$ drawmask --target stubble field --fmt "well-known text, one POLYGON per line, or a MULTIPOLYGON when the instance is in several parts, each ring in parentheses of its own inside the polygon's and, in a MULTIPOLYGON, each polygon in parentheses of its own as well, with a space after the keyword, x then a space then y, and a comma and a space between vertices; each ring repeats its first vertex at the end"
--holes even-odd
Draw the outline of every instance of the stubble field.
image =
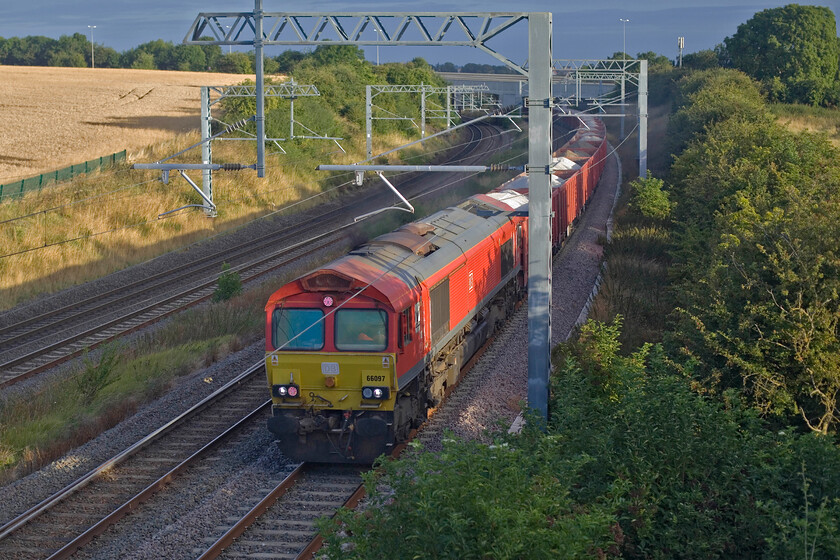
POLYGON ((126 149, 131 152, 199 127, 199 110, 200 86, 236 84, 249 76, 231 74, 183 72, 149 70, 0 66, 0 121, 3 131, 0 135, 0 185, 126 149))

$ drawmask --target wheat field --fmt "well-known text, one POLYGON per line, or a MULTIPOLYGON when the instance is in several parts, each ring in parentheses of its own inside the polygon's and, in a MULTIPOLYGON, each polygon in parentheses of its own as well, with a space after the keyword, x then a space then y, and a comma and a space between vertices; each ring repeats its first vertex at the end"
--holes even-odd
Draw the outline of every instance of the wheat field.
POLYGON ((0 66, 0 185, 126 149, 129 153, 154 143, 172 138, 176 134, 199 128, 200 86, 237 84, 250 76, 231 74, 122 69, 106 69, 13 66, 0 66))

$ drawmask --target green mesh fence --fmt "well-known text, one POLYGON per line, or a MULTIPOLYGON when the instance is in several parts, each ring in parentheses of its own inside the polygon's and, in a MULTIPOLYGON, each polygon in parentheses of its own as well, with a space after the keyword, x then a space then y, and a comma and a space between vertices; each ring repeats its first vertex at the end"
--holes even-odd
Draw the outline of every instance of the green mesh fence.
POLYGON ((47 173, 6 184, 0 185, 0 202, 13 197, 19 197, 30 191, 40 190, 45 186, 58 182, 66 181, 78 175, 106 168, 126 159, 126 150, 120 152, 87 161, 47 173))

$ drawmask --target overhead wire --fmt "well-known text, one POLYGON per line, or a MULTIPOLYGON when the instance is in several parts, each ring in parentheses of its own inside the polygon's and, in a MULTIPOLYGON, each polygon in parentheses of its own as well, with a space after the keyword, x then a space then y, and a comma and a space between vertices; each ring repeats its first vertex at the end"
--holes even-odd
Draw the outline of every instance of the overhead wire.
MULTIPOLYGON (((96 237, 134 227, 139 227, 146 224, 174 217, 175 216, 156 216, 155 218, 121 226, 106 230, 42 245, 37 247, 2 255, 0 258, 17 255, 45 248, 68 243, 74 241, 96 237)), ((129 190, 158 180, 152 179, 123 187, 51 208, 1 221, 0 225, 22 219, 29 218, 67 207, 129 190)), ((351 180, 332 187, 326 191, 322 191, 306 198, 284 206, 257 218, 261 219, 269 217, 325 195, 355 183, 351 180)), ((472 173, 447 183, 441 186, 411 198, 410 200, 415 200, 456 184, 472 177, 478 173, 472 173)), ((408 157, 406 161, 415 159, 470 144, 475 140, 471 140, 408 157)), ((332 180, 336 178, 352 174, 354 172, 348 172, 334 175, 330 177, 315 181, 320 183, 332 180)), ((617 150, 638 127, 637 125, 624 140, 609 153, 605 155, 605 159, 617 150)), ((501 131, 491 134, 486 138, 491 138, 505 134, 510 131, 501 131)), ((501 163, 507 163, 524 154, 523 152, 506 159, 501 163)), ((476 153, 452 161, 458 162, 468 158, 475 157, 476 153)), ((225 232, 220 232, 202 240, 212 239, 225 232)), ((185 246, 186 247, 201 242, 201 240, 185 246)), ((492 150, 487 150, 478 154, 488 153, 492 150)), ((559 114, 554 119, 563 118, 559 114)), ((399 173, 394 176, 400 176, 405 173, 399 173)), ((283 187, 288 189, 293 187, 283 187)))

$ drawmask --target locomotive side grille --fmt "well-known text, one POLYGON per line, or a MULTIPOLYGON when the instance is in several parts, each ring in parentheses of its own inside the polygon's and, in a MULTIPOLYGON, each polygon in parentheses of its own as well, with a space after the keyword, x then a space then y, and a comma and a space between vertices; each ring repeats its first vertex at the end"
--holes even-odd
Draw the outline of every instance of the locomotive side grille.
POLYGON ((450 316, 450 283, 448 277, 430 290, 431 314, 431 340, 432 344, 437 343, 443 336, 449 332, 450 316))

